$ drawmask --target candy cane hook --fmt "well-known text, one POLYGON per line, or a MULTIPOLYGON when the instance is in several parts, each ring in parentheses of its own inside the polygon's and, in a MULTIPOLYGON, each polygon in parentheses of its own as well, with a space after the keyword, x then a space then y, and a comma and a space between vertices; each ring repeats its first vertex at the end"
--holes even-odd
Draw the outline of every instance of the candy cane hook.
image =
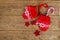
POLYGON ((52 12, 53 16, 55 11, 54 7, 50 7, 47 11, 46 17, 47 15, 48 17, 48 13, 52 10, 51 14, 52 12))

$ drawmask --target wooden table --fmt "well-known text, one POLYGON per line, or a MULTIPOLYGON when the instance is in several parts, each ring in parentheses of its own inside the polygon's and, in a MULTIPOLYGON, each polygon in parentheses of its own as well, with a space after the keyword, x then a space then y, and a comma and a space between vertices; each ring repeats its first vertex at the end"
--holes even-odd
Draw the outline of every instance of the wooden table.
POLYGON ((37 5, 41 3, 41 1, 39 0, 0 0, 0 40, 60 40, 60 1, 58 0, 57 1, 55 0, 51 1, 53 0, 48 0, 50 1, 46 0, 42 2, 49 4, 47 5, 49 5, 54 7, 55 9, 55 15, 49 14, 49 15, 51 18, 51 22, 50 29, 49 30, 45 32, 41 32, 41 35, 37 37, 35 36, 34 36, 33 32, 36 30, 37 26, 33 27, 35 26, 29 25, 31 26, 27 28, 24 24, 25 20, 22 18, 22 14, 24 11, 24 7, 28 5, 37 5))

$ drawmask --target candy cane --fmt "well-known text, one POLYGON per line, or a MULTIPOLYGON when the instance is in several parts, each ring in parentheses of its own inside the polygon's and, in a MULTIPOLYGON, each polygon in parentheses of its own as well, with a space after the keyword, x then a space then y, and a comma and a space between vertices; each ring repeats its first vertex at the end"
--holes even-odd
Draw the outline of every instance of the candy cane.
POLYGON ((48 17, 48 13, 52 10, 54 10, 52 12, 53 16, 55 11, 54 7, 50 7, 47 11, 46 17, 47 15, 48 17))

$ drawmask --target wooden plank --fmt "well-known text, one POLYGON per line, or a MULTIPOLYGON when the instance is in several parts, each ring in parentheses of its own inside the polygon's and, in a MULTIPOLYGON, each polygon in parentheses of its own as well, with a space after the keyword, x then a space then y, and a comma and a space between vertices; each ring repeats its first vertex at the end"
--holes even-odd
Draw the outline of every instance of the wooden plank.
POLYGON ((29 5, 33 5, 31 4, 36 5, 38 4, 37 1, 32 2, 34 1, 29 2, 31 1, 27 1, 23 2, 25 1, 21 1, 17 3, 12 2, 14 3, 0 3, 0 16, 3 16, 1 15, 5 16, 9 16, 9 15, 13 16, 16 15, 14 16, 18 15, 19 16, 20 14, 21 16, 24 11, 25 6, 29 5))
MULTIPOLYGON (((11 3, 0 3, 0 16, 17 16, 15 15, 19 16, 22 15, 25 10, 24 11, 24 7, 28 5, 33 5, 31 4, 36 5, 41 3, 41 1, 37 2, 39 1, 19 1, 21 2, 13 3, 15 2, 11 3)), ((55 14, 54 15, 59 15, 60 14, 59 11, 60 5, 59 7, 60 2, 48 2, 50 1, 46 2, 46 1, 43 3, 48 3, 48 5, 53 6, 55 9, 55 14)), ((48 15, 52 15, 51 13, 48 15)))
MULTIPOLYGON (((60 36, 60 33, 58 33, 58 31, 55 30, 55 31, 52 30, 53 31, 43 32, 43 33, 42 32, 40 37, 42 40, 60 40, 60 37, 59 37, 60 36)), ((60 31, 60 30, 59 30, 60 31)))
POLYGON ((60 30, 59 26, 59 22, 60 18, 59 20, 60 16, 49 16, 51 17, 51 21, 50 30, 60 30))
MULTIPOLYGON (((17 30, 28 29, 24 24, 25 21, 24 20, 22 17, 23 16, 2 16, 4 17, 0 16, 0 30, 17 30), (2 18, 1 19, 1 17, 2 17, 2 18)), ((33 27, 29 27, 29 30, 34 29, 33 27)), ((30 24, 30 26, 31 26, 31 25, 30 24)))
MULTIPOLYGON (((15 2, 26 1, 43 1, 41 0, 0 0, 0 3, 11 3, 15 2)), ((60 1, 60 0, 42 0, 45 1, 60 1)))
MULTIPOLYGON (((24 24, 24 22, 27 22, 25 21, 24 20, 22 16, 0 16, 0 30, 20 30, 25 29, 26 30, 27 29, 32 30, 36 27, 38 26, 33 27, 35 26, 29 25, 31 26, 27 28, 24 24)), ((50 30, 60 30, 59 25, 59 18, 60 16, 50 16, 51 18, 51 23, 49 31, 50 30)))
POLYGON ((55 40, 53 39, 58 40, 60 39, 59 36, 60 36, 60 32, 58 31, 53 31, 43 32, 45 33, 41 32, 41 35, 37 37, 33 35, 35 34, 32 34, 35 32, 32 30, 21 30, 19 31, 0 31, 0 39, 3 40, 55 40), (29 38, 28 39, 28 37, 29 37, 29 38))
POLYGON ((41 32, 40 36, 36 37, 37 36, 33 36, 35 35, 33 34, 36 29, 38 28, 36 24, 36 26, 29 25, 31 26, 27 27, 24 25, 24 22, 27 21, 23 19, 22 16, 21 16, 24 11, 24 7, 28 5, 36 5, 41 3, 41 0, 37 1, 38 0, 0 0, 0 40, 60 40, 60 18, 59 20, 60 16, 60 1, 58 0, 59 1, 55 0, 50 1, 52 0, 45 0, 42 2, 47 3, 49 4, 47 5, 53 6, 55 9, 55 15, 54 16, 51 14, 48 15, 51 17, 51 24, 49 30, 45 32, 41 32))

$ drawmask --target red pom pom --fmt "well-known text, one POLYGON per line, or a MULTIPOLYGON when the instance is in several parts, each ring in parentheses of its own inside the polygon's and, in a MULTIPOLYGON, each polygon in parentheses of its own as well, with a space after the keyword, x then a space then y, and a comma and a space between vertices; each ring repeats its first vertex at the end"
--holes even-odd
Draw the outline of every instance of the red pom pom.
POLYGON ((30 25, 29 22, 25 22, 25 26, 29 27, 28 26, 30 25))
POLYGON ((39 36, 40 35, 40 31, 37 30, 34 32, 35 36, 39 36))
POLYGON ((31 21, 32 26, 33 25, 36 25, 36 21, 31 21))

